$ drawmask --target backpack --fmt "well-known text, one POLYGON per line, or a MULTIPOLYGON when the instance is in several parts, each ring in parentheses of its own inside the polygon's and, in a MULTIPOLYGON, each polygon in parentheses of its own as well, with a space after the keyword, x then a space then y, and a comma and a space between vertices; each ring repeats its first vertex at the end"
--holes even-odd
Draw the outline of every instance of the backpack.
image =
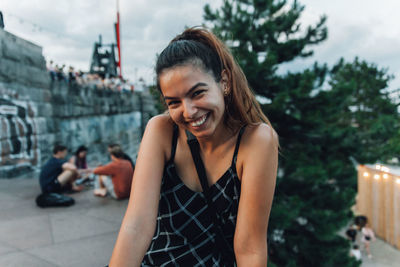
POLYGON ((67 196, 57 193, 43 193, 36 197, 36 205, 42 208, 47 207, 61 207, 59 206, 65 207, 73 205, 76 201, 71 197, 67 196))

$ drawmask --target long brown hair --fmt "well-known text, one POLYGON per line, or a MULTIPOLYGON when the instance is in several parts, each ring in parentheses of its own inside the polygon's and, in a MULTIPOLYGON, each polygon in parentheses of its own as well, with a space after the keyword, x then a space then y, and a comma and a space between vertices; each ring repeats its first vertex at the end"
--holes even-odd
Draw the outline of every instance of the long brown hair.
POLYGON ((262 122, 266 123, 272 128, 271 124, 262 111, 260 106, 248 84, 246 77, 229 50, 212 32, 200 27, 187 28, 186 30, 174 38, 158 57, 156 65, 157 86, 161 93, 159 77, 164 70, 177 66, 189 64, 198 65, 206 71, 212 73, 216 82, 220 82, 223 70, 228 78, 228 94, 224 98, 226 111, 224 121, 229 128, 236 129, 244 125, 255 125, 262 122))

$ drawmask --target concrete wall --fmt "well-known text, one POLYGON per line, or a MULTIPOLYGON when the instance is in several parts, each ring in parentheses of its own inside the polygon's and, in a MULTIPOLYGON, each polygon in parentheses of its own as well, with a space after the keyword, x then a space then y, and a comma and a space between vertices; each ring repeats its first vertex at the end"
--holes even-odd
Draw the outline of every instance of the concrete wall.
POLYGON ((152 97, 147 93, 115 92, 96 89, 89 86, 81 86, 63 81, 51 81, 50 77, 46 70, 45 61, 40 47, 0 29, 0 174, 0 178, 9 178, 39 168, 51 155, 51 151, 55 142, 67 145, 72 152, 80 145, 86 145, 89 149, 88 162, 95 164, 107 161, 106 145, 111 142, 120 143, 124 149, 132 158, 136 157, 138 147, 144 125, 150 117, 156 114, 152 97))

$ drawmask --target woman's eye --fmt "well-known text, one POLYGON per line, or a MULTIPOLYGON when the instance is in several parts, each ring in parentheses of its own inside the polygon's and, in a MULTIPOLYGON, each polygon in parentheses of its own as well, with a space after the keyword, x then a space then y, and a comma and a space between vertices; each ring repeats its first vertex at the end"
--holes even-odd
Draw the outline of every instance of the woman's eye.
POLYGON ((167 101, 167 106, 172 106, 178 104, 178 101, 169 101, 168 103, 167 101))
POLYGON ((203 93, 205 90, 198 90, 194 92, 192 96, 195 97, 203 93))

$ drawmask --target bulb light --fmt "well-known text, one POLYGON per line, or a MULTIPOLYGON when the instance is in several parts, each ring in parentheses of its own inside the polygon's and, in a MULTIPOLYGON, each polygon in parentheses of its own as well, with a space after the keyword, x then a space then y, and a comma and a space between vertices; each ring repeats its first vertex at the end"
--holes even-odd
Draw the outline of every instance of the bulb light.
POLYGON ((369 177, 369 173, 368 172, 364 172, 363 175, 365 177, 369 177))
POLYGON ((400 179, 398 177, 396 180, 397 185, 398 184, 400 184, 400 179))
POLYGON ((381 169, 381 171, 385 172, 389 172, 389 168, 385 167, 382 166, 381 169))
POLYGON ((378 170, 380 170, 382 166, 380 164, 376 164, 375 168, 378 170))
POLYGON ((380 177, 380 175, 376 174, 374 175, 374 179, 378 180, 380 177))
POLYGON ((388 179, 389 175, 388 177, 388 174, 384 173, 386 174, 383 174, 383 178, 386 179, 388 179))

